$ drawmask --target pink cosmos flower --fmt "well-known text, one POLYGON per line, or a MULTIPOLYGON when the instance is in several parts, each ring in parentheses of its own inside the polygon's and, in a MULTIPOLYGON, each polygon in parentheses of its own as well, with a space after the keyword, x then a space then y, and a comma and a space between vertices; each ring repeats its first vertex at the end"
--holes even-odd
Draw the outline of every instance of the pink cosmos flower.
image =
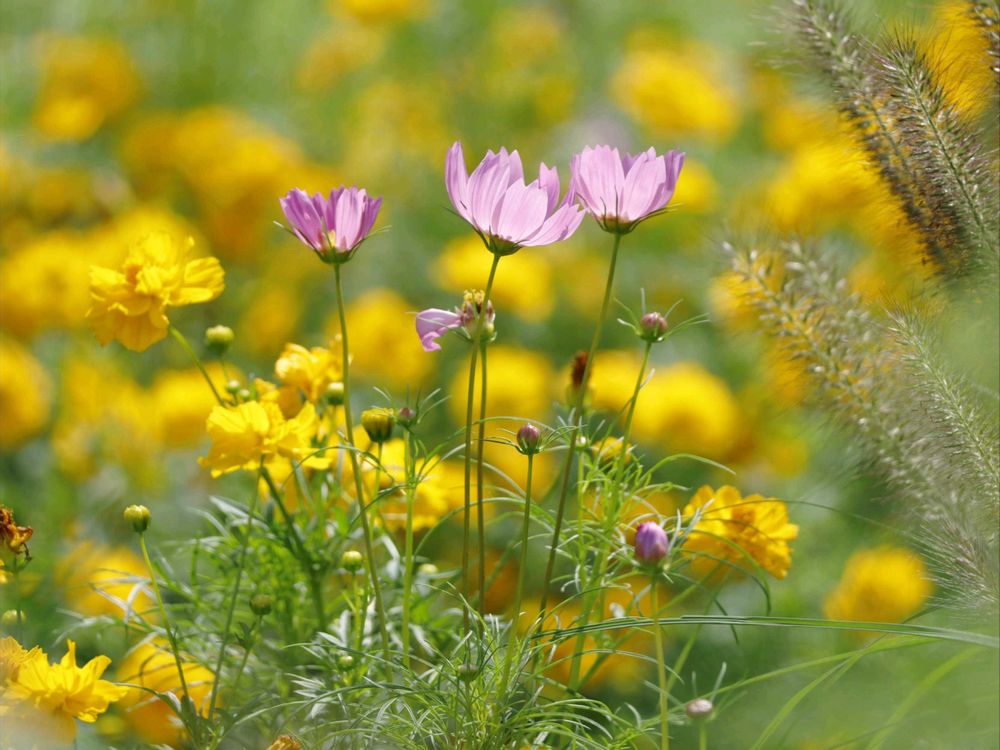
POLYGON ((606 231, 622 234, 630 232, 643 220, 664 209, 672 198, 685 156, 683 152, 671 151, 658 156, 653 148, 634 156, 627 153, 623 158, 617 149, 606 145, 585 148, 571 159, 570 200, 578 200, 606 231))
MULTIPOLYGON (((435 308, 429 308, 418 313, 416 317, 416 329, 424 350, 428 352, 441 350, 436 340, 450 330, 458 330, 471 339, 475 333, 475 324, 482 308, 483 292, 466 292, 461 306, 452 311, 435 308)), ((495 331, 494 326, 495 314, 492 302, 487 305, 486 317, 484 321, 483 332, 487 340, 493 339, 495 331)))
POLYGON ((340 263, 350 259, 358 247, 367 237, 375 222, 382 202, 381 198, 373 199, 362 189, 353 186, 331 190, 328 199, 317 193, 312 196, 297 188, 290 190, 280 202, 283 211, 291 226, 292 233, 302 242, 314 250, 320 258, 326 262, 340 263))
POLYGON ((566 239, 576 230, 582 219, 582 212, 565 197, 559 201, 560 185, 557 170, 540 163, 539 178, 526 185, 520 156, 516 150, 509 153, 503 148, 496 154, 490 150, 472 173, 468 175, 461 143, 456 141, 446 156, 446 187, 452 204, 459 215, 473 226, 491 252, 500 255, 512 254, 522 247, 542 246, 566 239))

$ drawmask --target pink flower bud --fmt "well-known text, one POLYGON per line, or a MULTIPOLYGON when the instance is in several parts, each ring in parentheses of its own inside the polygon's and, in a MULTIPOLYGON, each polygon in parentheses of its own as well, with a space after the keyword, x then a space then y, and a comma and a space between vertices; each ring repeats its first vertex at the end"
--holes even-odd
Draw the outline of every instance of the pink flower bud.
POLYGON ((650 312, 643 315, 639 321, 639 325, 642 339, 649 342, 657 342, 662 340, 668 328, 668 323, 665 317, 659 312, 650 312))
POLYGON ((669 540, 665 531, 657 522, 644 522, 638 526, 635 537, 635 557, 641 563, 647 565, 657 565, 669 552, 669 540))
POLYGON ((518 431, 516 436, 517 442, 521 452, 525 454, 533 454, 538 452, 538 445, 541 433, 539 429, 534 424, 526 423, 518 431))

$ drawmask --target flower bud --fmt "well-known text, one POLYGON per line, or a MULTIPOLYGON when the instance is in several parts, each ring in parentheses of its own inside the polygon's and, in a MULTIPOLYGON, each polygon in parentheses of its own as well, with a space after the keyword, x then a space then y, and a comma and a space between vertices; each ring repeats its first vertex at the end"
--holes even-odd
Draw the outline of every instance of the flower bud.
POLYGON ((685 713, 692 721, 702 721, 710 717, 714 710, 714 704, 709 700, 704 698, 700 698, 688 702, 685 707, 685 713))
POLYGON ((254 615, 261 617, 268 615, 272 610, 273 601, 271 596, 265 593, 259 593, 252 596, 249 601, 250 607, 254 615))
POLYGON ((130 505, 124 510, 123 514, 124 520, 131 525, 134 531, 141 534, 147 530, 150 524, 151 514, 148 508, 143 505, 130 505))
POLYGON ((457 668, 457 675, 460 680, 464 682, 471 682, 479 673, 479 668, 476 664, 470 663, 464 663, 457 668))
POLYGON ((253 393, 247 388, 240 388, 235 394, 237 398, 240 402, 247 402, 253 400, 253 393))
POLYGON ((219 356, 224 355, 228 350, 234 339, 234 333, 231 328, 221 325, 216 325, 207 329, 205 333, 205 343, 208 349, 219 356))
POLYGON ((525 423, 518 431, 516 435, 517 443, 521 452, 526 455, 536 454, 540 450, 538 446, 541 434, 539 428, 531 423, 525 423))
POLYGON ((281 735, 266 750, 301 750, 301 743, 290 735, 281 735))
POLYGON ((226 391, 232 395, 236 395, 243 387, 239 380, 232 379, 227 382, 225 387, 226 391))
POLYGON ((337 658, 337 665, 340 670, 347 671, 353 668, 355 664, 355 660, 353 656, 349 654, 344 654, 337 658))
POLYGON ((383 408, 374 408, 363 411, 361 415, 361 423, 371 441, 380 444, 386 442, 391 437, 395 422, 395 414, 391 409, 383 408))
POLYGON ((642 339, 651 343, 662 341, 666 333, 668 327, 668 323, 665 317, 659 312, 650 312, 643 315, 639 321, 640 335, 642 339))
POLYGON ((344 404, 344 386, 342 382, 330 382, 325 389, 325 397, 328 403, 333 406, 338 406, 344 404))
POLYGON ((432 563, 425 563, 420 565, 417 572, 421 575, 428 577, 436 576, 439 572, 438 567, 432 563))
POLYGON ((658 565, 669 552, 669 540, 665 531, 657 522, 644 522, 638 526, 635 537, 635 555, 637 560, 644 565, 658 565))
POLYGON ((354 573, 358 571, 363 567, 364 559, 361 553, 355 550, 347 550, 342 554, 341 561, 341 566, 349 572, 354 573))
POLYGON ((409 427, 416 423, 417 414, 415 410, 408 406, 404 406, 397 410, 396 417, 397 422, 403 427, 409 427))
POLYGON ((12 627, 18 623, 19 618, 22 622, 25 618, 25 613, 21 612, 20 619, 17 610, 11 609, 4 611, 0 618, 0 623, 5 629, 12 627))

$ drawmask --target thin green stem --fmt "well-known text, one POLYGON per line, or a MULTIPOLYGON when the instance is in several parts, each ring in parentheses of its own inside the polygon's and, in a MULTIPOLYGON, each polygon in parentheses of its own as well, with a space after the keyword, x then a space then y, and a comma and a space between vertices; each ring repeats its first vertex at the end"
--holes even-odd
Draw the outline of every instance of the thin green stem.
MULTIPOLYGON (((497 269, 501 256, 494 254, 481 308, 478 315, 475 329, 472 339, 472 347, 469 368, 464 453, 464 510, 462 572, 462 593, 467 603, 469 599, 469 557, 471 510, 471 482, 472 438, 476 372, 478 360, 479 345, 488 311, 492 289, 497 269)), ((463 610, 463 626, 466 637, 471 630, 467 605, 463 610)))
POLYGON ((200 358, 182 333, 172 325, 168 325, 168 329, 173 337, 191 357, 207 383, 219 405, 225 406, 226 404, 216 387, 200 358))
POLYGON ((411 433, 407 429, 404 439, 404 462, 406 481, 405 495, 406 509, 406 519, 404 549, 404 571, 401 633, 403 657, 405 668, 410 669, 410 626, 412 591, 412 582, 414 562, 413 557, 413 512, 415 485, 413 438, 411 433))
POLYGON ((669 750, 669 711, 668 692, 662 630, 659 620, 659 610, 657 571, 651 573, 651 597, 652 615, 656 650, 659 693, 659 703, 661 738, 660 746, 661 750, 669 750))
POLYGON ((576 419, 569 435, 568 448, 561 475, 560 491, 547 565, 542 587, 538 623, 544 622, 549 589, 554 571, 555 561, 565 510, 572 465, 577 439, 582 428, 584 405, 594 358, 599 345, 604 321, 606 317, 612 295, 618 254, 622 235, 615 233, 601 310, 595 328, 574 406, 576 419))
POLYGON ((703 722, 699 727, 699 750, 707 750, 707 728, 703 722))
POLYGON ((530 521, 531 516, 533 465, 534 453, 527 453, 527 471, 521 539, 521 550, 514 608, 508 638, 507 654, 502 674, 502 678, 499 684, 502 690, 506 684, 509 676, 517 641, 517 626, 521 611, 522 599, 527 567, 530 521))
POLYGON ((342 369, 343 375, 345 436, 355 482, 355 487, 366 552, 367 565, 372 586, 384 654, 386 669, 390 670, 390 647, 386 619, 374 550, 373 539, 364 498, 364 491, 359 462, 353 436, 353 420, 351 412, 349 367, 349 343, 340 264, 334 264, 335 280, 342 349, 342 369))
MULTIPOLYGON (((633 420, 637 402, 648 364, 652 343, 647 341, 645 345, 641 364, 626 413, 621 449, 616 461, 614 482, 611 487, 611 504, 604 509, 605 531, 602 544, 597 552, 597 568, 596 575, 588 581, 586 588, 592 592, 585 598, 581 625, 585 627, 589 623, 596 600, 601 599, 601 611, 603 611, 604 586, 599 585, 605 575, 610 557, 609 549, 623 504, 622 500, 625 466, 627 462, 633 420)), ((570 670, 569 687, 579 687, 578 681, 582 660, 582 654, 585 643, 585 634, 581 633, 577 638, 570 670)))
MULTIPOLYGON (((179 676, 183 696, 185 701, 190 704, 191 700, 177 642, 169 623, 169 619, 165 608, 156 576, 148 551, 144 533, 140 531, 139 536, 140 546, 144 561, 150 576, 150 580, 161 616, 163 620, 163 627, 172 651, 179 676)), ((215 680, 219 680, 219 675, 215 674, 215 680)))
POLYGON ((293 553, 298 560, 306 575, 317 619, 317 631, 326 626, 325 609, 323 599, 321 582, 318 577, 318 571, 301 535, 296 524, 285 506, 279 490, 266 467, 262 464, 260 468, 260 474, 269 488, 270 493, 286 524, 290 530, 295 549, 293 553))
POLYGON ((222 631, 220 647, 215 669, 216 678, 213 683, 210 699, 209 717, 214 716, 229 637, 249 547, 250 536, 253 525, 253 520, 259 499, 259 491, 254 485, 252 498, 248 510, 246 527, 241 544, 233 590, 228 606, 224 627, 222 631))
POLYGON ((480 369, 481 384, 480 391, 480 409, 478 427, 476 468, 477 474, 477 497, 478 587, 477 608, 480 616, 477 621, 481 632, 483 622, 484 606, 486 593, 485 580, 485 545, 484 494, 484 457, 486 414, 487 386, 487 342, 481 340, 479 345, 481 362, 480 369))

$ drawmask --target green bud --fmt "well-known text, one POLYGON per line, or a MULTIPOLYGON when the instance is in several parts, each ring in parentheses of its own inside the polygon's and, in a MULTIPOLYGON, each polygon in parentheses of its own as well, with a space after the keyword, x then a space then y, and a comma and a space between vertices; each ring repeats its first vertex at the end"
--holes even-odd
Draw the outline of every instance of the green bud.
POLYGON ((131 525, 134 531, 141 534, 147 530, 150 524, 151 514, 148 508, 143 505, 130 505, 124 510, 123 515, 125 521, 131 525))
MULTIPOLYGON (((0 618, 0 624, 5 628, 9 628, 17 624, 19 619, 17 610, 12 609, 4 612, 0 618)), ((22 611, 20 618, 22 621, 26 618, 22 611)))
POLYGON ((391 437, 395 424, 395 415, 393 410, 385 408, 373 408, 361 412, 361 423, 372 442, 379 444, 386 442, 391 437))
POLYGON ((364 564, 364 558, 362 554, 355 550, 347 550, 342 554, 341 561, 341 566, 349 572, 354 573, 360 570, 364 564))
POLYGON ((460 680, 464 682, 472 682, 479 673, 479 668, 476 664, 468 663, 460 665, 457 671, 457 675, 460 680))
POLYGON ((251 611, 257 616, 263 617, 269 614, 272 610, 273 600, 271 596, 265 593, 259 593, 252 596, 249 601, 251 611))
POLYGON ((205 333, 205 343, 208 349, 217 355, 224 355, 228 350, 234 339, 234 334, 231 328, 221 325, 217 325, 207 329, 205 333))
POLYGON ((685 707, 685 712, 690 720, 697 722, 708 720, 714 711, 714 704, 709 700, 704 698, 700 698, 688 702, 685 707))
POLYGON ((338 406, 344 404, 344 386, 342 382, 331 382, 326 388, 325 393, 325 397, 328 403, 333 406, 338 406))
POLYGON ((355 664, 355 660, 353 656, 349 654, 343 654, 337 660, 337 667, 343 671, 347 671, 353 668, 355 664))

